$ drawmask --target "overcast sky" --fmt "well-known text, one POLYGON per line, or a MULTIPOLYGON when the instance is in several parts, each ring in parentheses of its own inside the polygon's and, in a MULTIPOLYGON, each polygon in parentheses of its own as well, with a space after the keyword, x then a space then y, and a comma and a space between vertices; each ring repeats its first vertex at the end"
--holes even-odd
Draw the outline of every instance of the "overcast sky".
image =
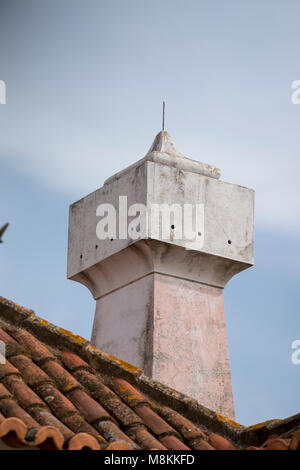
POLYGON ((68 205, 101 186, 105 179, 145 155, 161 125, 161 103, 164 98, 167 104, 166 125, 180 151, 191 158, 218 166, 222 172, 221 179, 253 188, 256 192, 256 265, 232 279, 224 291, 236 414, 238 421, 246 425, 272 418, 282 418, 299 412, 300 367, 291 363, 291 342, 300 338, 299 241, 300 228, 299 149, 300 105, 291 104, 292 82, 300 78, 300 3, 296 0, 211 1, 207 0, 0 0, 0 77, 7 85, 7 105, 0 105, 0 224, 10 221, 11 225, 0 248, 0 294, 35 310, 38 315, 89 338, 92 326, 95 304, 89 291, 79 284, 66 280, 68 205))

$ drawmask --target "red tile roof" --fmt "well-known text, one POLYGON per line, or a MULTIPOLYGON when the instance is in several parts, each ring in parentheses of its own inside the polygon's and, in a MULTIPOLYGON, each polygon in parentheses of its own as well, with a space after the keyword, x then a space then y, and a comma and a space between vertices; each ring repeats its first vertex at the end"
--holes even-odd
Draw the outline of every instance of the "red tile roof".
POLYGON ((31 446, 43 449, 147 449, 199 450, 234 449, 300 449, 300 414, 285 420, 276 420, 246 428, 202 406, 198 402, 146 377, 142 371, 92 346, 87 340, 51 324, 35 315, 33 311, 0 297, 0 340, 6 344, 6 363, 0 366, 0 439, 10 447, 22 447, 31 446))

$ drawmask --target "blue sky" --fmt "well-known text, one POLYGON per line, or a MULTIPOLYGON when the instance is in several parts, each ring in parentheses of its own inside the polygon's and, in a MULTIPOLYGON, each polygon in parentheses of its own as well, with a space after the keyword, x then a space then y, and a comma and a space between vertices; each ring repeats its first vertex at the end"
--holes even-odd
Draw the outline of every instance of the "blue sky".
POLYGON ((291 104, 291 83, 300 78, 300 5, 298 1, 263 1, 143 0, 50 0, 0 0, 0 77, 7 85, 7 105, 0 105, 0 223, 11 222, 0 251, 0 294, 34 309, 40 316, 89 338, 96 304, 85 287, 66 279, 68 205, 101 186, 106 178, 145 155, 161 125, 161 101, 167 101, 166 127, 182 153, 195 159, 218 166, 222 171, 221 179, 254 188, 256 192, 256 265, 232 279, 224 291, 234 394, 237 420, 245 425, 268 419, 285 417, 299 412, 300 367, 291 364, 291 342, 300 338, 299 239, 300 230, 299 149, 300 105, 291 104))

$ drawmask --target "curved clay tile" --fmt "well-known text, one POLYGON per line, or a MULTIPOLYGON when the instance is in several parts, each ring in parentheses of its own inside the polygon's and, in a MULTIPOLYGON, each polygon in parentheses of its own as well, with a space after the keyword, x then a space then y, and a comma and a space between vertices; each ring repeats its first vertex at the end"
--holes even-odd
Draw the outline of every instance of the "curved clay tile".
POLYGON ((79 433, 77 434, 71 438, 68 444, 68 450, 80 450, 84 448, 88 448, 92 450, 100 450, 100 446, 96 439, 92 436, 90 434, 84 433, 79 433))
POLYGON ((64 442, 64 438, 62 434, 58 429, 53 426, 42 426, 37 432, 35 436, 34 445, 38 446, 43 450, 58 450, 62 449, 64 442))
POLYGON ((291 450, 300 450, 300 429, 296 432, 295 432, 291 440, 290 447, 291 450))
POLYGON ((123 441, 116 441, 112 443, 105 449, 108 450, 132 450, 132 448, 127 442, 123 441))
POLYGON ((20 418, 11 417, 3 420, 0 425, 0 438, 9 446, 15 448, 20 448, 28 445, 26 442, 26 438, 27 428, 25 424, 20 418))

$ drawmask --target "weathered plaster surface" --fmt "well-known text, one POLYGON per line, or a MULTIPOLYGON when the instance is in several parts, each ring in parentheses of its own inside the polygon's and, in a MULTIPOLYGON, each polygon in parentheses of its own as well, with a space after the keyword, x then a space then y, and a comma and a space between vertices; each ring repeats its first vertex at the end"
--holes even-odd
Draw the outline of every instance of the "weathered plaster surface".
POLYGON ((223 298, 223 289, 203 285, 196 282, 184 280, 160 274, 150 274, 97 300, 96 310, 92 336, 92 343, 103 350, 144 370, 145 374, 196 399, 203 405, 233 419, 234 412, 223 298))
MULTIPOLYGON (((96 226, 101 217, 96 217, 96 209, 100 204, 109 203, 116 208, 118 220, 119 214, 119 196, 128 196, 128 207, 135 203, 145 204, 150 210, 151 204, 179 204, 182 208, 184 204, 204 204, 204 243, 201 249, 196 251, 238 262, 252 265, 254 261, 254 192, 250 189, 228 183, 196 173, 189 172, 150 161, 145 161, 142 165, 127 172, 121 178, 116 178, 96 191, 70 206, 69 221, 68 266, 68 279, 74 279, 77 274, 85 271, 136 242, 130 239, 112 239, 99 240, 96 235, 96 226)), ((187 240, 183 237, 179 240, 173 239, 167 240, 167 243, 185 248, 187 240)), ((149 226, 149 232, 141 235, 140 239, 152 239, 149 226)), ((166 242, 161 235, 154 237, 158 241, 166 242)))
POLYGON ((155 274, 154 300, 153 375, 154 379, 162 382, 196 399, 205 406, 233 419, 234 411, 229 360, 224 306, 222 289, 206 286, 193 282, 174 278, 155 274))
POLYGON ((96 304, 96 309, 91 340, 94 345, 111 354, 131 364, 144 370, 147 375, 152 376, 152 349, 153 298, 154 275, 150 274, 99 299, 96 304))

